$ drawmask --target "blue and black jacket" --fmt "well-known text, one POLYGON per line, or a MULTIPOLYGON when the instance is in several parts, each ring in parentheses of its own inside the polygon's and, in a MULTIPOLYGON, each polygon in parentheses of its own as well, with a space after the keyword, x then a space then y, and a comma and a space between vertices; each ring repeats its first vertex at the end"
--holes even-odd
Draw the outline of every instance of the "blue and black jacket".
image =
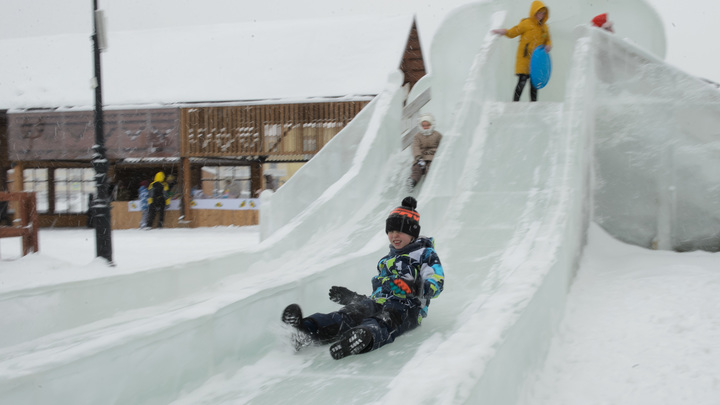
POLYGON ((421 236, 405 247, 397 250, 390 245, 390 252, 377 263, 378 275, 372 278, 373 293, 370 298, 376 302, 382 304, 389 300, 393 300, 409 307, 419 307, 421 317, 418 321, 427 316, 428 308, 431 299, 436 298, 443 291, 444 279, 444 272, 439 258, 434 248, 434 238, 421 236), (398 278, 404 280, 412 291, 409 295, 404 292, 394 292, 391 287, 392 281, 398 278))

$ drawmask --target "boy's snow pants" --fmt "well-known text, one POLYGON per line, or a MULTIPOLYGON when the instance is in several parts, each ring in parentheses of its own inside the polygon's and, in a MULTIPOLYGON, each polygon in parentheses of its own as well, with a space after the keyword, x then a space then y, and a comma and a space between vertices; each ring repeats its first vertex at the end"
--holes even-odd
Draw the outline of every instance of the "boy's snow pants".
POLYGON ((357 327, 369 330, 373 337, 373 343, 367 351, 374 350, 386 344, 393 342, 395 338, 408 331, 413 329, 420 325, 420 308, 406 306, 399 302, 390 300, 380 305, 367 297, 346 306, 335 312, 325 314, 321 313, 314 314, 303 320, 304 328, 318 341, 324 343, 330 343, 338 339, 342 334, 351 329, 357 327))

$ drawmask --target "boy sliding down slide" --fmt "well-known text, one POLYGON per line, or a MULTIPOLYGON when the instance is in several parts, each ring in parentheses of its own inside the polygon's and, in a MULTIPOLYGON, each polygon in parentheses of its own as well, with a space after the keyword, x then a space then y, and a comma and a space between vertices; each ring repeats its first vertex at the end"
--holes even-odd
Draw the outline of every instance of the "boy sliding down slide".
POLYGON ((337 311, 325 314, 319 312, 304 318, 299 304, 291 304, 283 310, 282 321, 295 328, 294 340, 296 351, 310 344, 330 344, 330 354, 336 360, 347 356, 369 352, 394 341, 396 337, 419 326, 423 318, 427 316, 430 300, 436 298, 443 291, 444 271, 434 247, 434 238, 420 236, 419 214, 416 210, 417 202, 413 197, 406 197, 400 206, 392 211, 386 221, 386 231, 390 245, 388 254, 379 260, 377 267, 378 274, 371 279, 373 291, 369 297, 358 294, 344 287, 332 286, 328 294, 331 300, 344 306, 337 311))

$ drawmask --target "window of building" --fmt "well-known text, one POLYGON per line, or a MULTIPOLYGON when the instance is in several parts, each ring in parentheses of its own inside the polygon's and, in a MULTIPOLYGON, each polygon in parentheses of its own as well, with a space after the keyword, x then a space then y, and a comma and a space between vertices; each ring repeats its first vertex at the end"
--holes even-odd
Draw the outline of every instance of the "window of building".
POLYGON ((48 190, 48 169, 25 169, 23 172, 23 181, 24 179, 23 191, 32 192, 36 192, 36 206, 39 213, 48 213, 49 209, 48 190))
POLYGON ((74 168, 70 169, 55 169, 54 175, 55 195, 55 213, 82 213, 87 212, 89 203, 89 194, 93 194, 96 190, 95 177, 95 171, 91 168, 74 168))
POLYGON ((202 196, 194 192, 193 197, 216 198, 248 198, 250 195, 250 170, 249 166, 203 166, 201 180, 202 185, 201 188, 202 196))
POLYGON ((51 214, 58 213, 86 213, 89 205, 89 194, 93 194, 96 190, 94 169, 90 168, 51 169, 43 168, 33 168, 23 170, 24 183, 23 190, 36 193, 37 207, 38 212, 51 214), (53 181, 52 187, 48 182, 53 181))

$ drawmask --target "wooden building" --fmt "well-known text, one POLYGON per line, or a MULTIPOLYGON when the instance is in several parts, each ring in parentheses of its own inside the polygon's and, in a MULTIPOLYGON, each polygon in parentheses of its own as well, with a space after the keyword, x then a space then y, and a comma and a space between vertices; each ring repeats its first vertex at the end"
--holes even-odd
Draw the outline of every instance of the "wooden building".
MULTIPOLYGON (((308 161, 380 92, 389 73, 401 69, 408 87, 412 87, 426 72, 415 21, 412 17, 393 18, 383 21, 373 18, 370 35, 367 21, 355 19, 364 38, 348 37, 343 41, 331 35, 333 43, 317 43, 318 22, 292 23, 285 34, 295 38, 291 48, 274 49, 277 27, 267 30, 245 24, 220 27, 225 36, 209 28, 194 28, 188 33, 136 32, 110 35, 110 46, 120 48, 116 55, 104 54, 103 87, 112 82, 104 109, 105 144, 114 196, 112 218, 113 228, 137 228, 141 214, 132 206, 141 180, 151 180, 159 170, 175 178, 173 209, 167 212, 166 226, 250 225, 258 223, 257 192, 271 186, 264 174, 268 165, 308 161), (201 50, 226 47, 229 40, 233 49, 255 49, 243 56, 260 60, 268 55, 286 60, 285 69, 279 69, 275 58, 268 62, 271 70, 279 70, 278 74, 263 77, 244 68, 228 69, 225 55, 201 50), (219 184, 227 178, 247 184, 245 195, 200 209, 197 197, 202 190, 216 198, 219 184), (151 83, 140 66, 134 73, 126 62, 130 55, 157 54, 156 44, 163 46, 164 54, 149 62, 149 66, 162 65, 151 83), (203 56, 203 63, 188 64, 187 43, 191 37, 203 56), (381 36, 389 50, 349 45, 370 41, 369 36, 381 36), (267 32, 268 43, 256 50, 251 43, 267 32), (375 78, 363 78, 361 71, 376 71, 375 78), (156 90, 153 96, 144 96, 149 86, 156 90), (361 64, 357 70, 341 71, 354 64, 361 64), (236 168, 247 168, 239 177, 234 174, 236 168), (342 48, 348 56, 332 54, 342 48), (332 63, 318 55, 332 55, 332 63), (336 85, 331 87, 324 80, 333 80, 336 85), (306 79, 306 72, 312 72, 314 77, 306 79), (243 209, 226 208, 234 204, 243 209), (182 77, 167 81, 167 76, 182 77), (392 29, 376 26, 383 23, 392 29), (359 93, 358 84, 366 89, 359 93)), ((75 100, 54 80, 58 74, 43 74, 45 67, 33 73, 36 81, 48 80, 46 92, 28 100, 0 97, 0 165, 0 185, 11 191, 37 191, 41 226, 85 226, 88 222, 88 195, 95 192, 94 172, 90 163, 95 136, 93 121, 94 113, 85 94, 75 100), (63 95, 54 100, 52 92, 63 95)), ((25 45, 23 52, 54 52, 41 42, 38 49, 25 45)), ((354 33, 347 21, 333 21, 333 25, 354 33)), ((256 71, 269 70, 265 64, 257 62, 256 71)))

